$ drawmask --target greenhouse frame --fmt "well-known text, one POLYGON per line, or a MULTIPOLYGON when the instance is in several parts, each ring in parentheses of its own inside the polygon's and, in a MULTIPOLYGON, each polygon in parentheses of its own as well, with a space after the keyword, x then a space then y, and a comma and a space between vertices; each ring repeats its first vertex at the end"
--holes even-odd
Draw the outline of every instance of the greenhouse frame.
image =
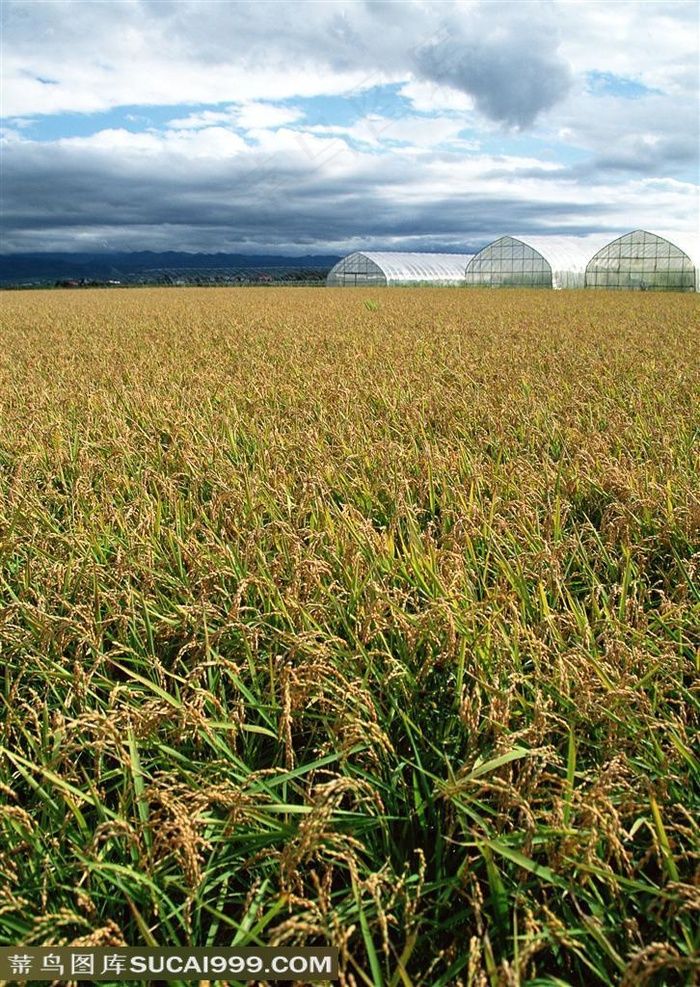
POLYGON ((509 287, 584 288, 586 267, 592 255, 607 243, 607 238, 598 236, 532 236, 524 237, 502 236, 487 245, 472 258, 466 269, 465 282, 472 286, 509 287))
POLYGON ((377 286, 400 285, 454 285, 464 283, 465 270, 473 255, 468 254, 401 252, 354 252, 341 260, 329 272, 326 282, 327 286, 377 286))
POLYGON ((666 236, 643 230, 635 230, 608 243, 591 258, 586 268, 585 287, 618 290, 680 291, 687 292, 697 291, 699 286, 700 251, 699 238, 690 234, 670 234, 666 236))

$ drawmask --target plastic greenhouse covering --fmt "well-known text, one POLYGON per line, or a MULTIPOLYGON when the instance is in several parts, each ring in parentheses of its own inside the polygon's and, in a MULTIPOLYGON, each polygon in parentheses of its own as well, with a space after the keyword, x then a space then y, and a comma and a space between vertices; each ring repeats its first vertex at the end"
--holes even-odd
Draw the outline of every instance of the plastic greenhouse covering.
POLYGON ((668 291, 697 291, 700 287, 700 236, 688 233, 659 233, 637 230, 611 240, 609 236, 594 234, 579 236, 501 236, 475 254, 380 252, 355 252, 343 259, 330 271, 326 283, 330 286, 370 286, 424 284, 460 284, 497 287, 596 288, 668 291))
POLYGON ((466 254, 394 252, 354 252, 330 269, 326 282, 328 286, 398 285, 403 284, 454 284, 463 282, 466 268, 473 255, 466 254))
POLYGON ((467 284, 477 286, 569 288, 584 288, 586 266, 592 255, 608 241, 606 237, 543 236, 523 237, 504 236, 489 244, 474 256, 466 269, 465 278, 467 284))
POLYGON ((679 291, 698 291, 699 238, 686 234, 669 234, 668 238, 648 231, 636 230, 612 241, 596 253, 589 262, 586 269, 586 287, 626 290, 679 291))

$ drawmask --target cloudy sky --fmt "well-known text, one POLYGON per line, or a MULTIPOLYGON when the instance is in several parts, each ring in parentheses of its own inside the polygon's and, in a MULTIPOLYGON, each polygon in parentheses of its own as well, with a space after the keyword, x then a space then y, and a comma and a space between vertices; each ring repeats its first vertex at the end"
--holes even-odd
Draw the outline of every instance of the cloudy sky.
POLYGON ((619 233, 636 228, 691 231, 698 227, 698 5, 695 0, 652 2, 425 0, 278 0, 252 3, 225 0, 2 0, 2 253, 41 250, 166 250, 342 254, 355 249, 468 250, 504 233, 619 233))

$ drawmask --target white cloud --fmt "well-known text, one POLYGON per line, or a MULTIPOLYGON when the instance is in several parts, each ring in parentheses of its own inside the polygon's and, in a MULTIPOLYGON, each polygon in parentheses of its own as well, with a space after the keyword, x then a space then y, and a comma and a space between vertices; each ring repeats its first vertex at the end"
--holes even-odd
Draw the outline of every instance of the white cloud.
POLYGON ((220 160, 239 153, 248 147, 245 141, 237 134, 226 128, 211 126, 194 133, 189 131, 173 131, 162 133, 137 133, 121 128, 102 130, 88 137, 61 138, 54 146, 72 151, 105 152, 126 157, 143 156, 160 157, 164 155, 177 155, 191 161, 202 159, 220 160))
POLYGON ((183 118, 176 118, 169 121, 168 128, 176 130, 199 130, 219 124, 224 124, 247 131, 252 130, 262 130, 279 127, 298 120, 304 115, 298 108, 274 105, 269 103, 251 102, 240 105, 233 104, 220 111, 206 110, 189 114, 183 118))
POLYGON ((167 125, 169 129, 176 130, 200 130, 204 128, 226 123, 230 124, 235 121, 235 108, 222 111, 206 110, 190 114, 186 117, 169 120, 167 125))
POLYGON ((309 132, 320 135, 343 136, 360 145, 367 145, 372 148, 384 148, 398 142, 411 145, 418 149, 428 149, 447 142, 452 146, 458 145, 463 150, 477 150, 479 146, 477 141, 466 139, 460 136, 465 127, 464 122, 452 117, 435 117, 411 115, 388 117, 377 114, 371 114, 358 120, 350 127, 320 125, 308 128, 309 132))
POLYGON ((414 109, 418 112, 425 113, 435 112, 437 107, 443 113, 451 111, 460 114, 463 119, 471 118, 474 107, 474 99, 467 94, 448 87, 415 79, 411 79, 400 88, 399 94, 409 100, 414 109))
POLYGON ((300 110, 289 107, 284 107, 261 103, 250 103, 240 108, 237 114, 237 124, 245 130, 255 130, 275 128, 300 120, 302 114, 300 110))
POLYGON ((652 89, 657 88, 673 96, 697 92, 698 72, 697 58, 700 9, 694 0, 678 3, 671 0, 617 3, 573 0, 559 4, 565 24, 562 28, 560 50, 574 71, 581 74, 600 69, 637 81, 652 89))

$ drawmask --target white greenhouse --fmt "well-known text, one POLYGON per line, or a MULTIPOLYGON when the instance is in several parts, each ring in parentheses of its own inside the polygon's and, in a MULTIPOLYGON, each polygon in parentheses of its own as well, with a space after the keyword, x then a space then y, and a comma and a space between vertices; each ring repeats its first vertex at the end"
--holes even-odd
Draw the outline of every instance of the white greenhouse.
POLYGON ((584 288, 586 267, 593 254, 607 242, 604 236, 543 236, 523 237, 503 236, 487 245, 472 258, 466 269, 465 280, 468 285, 477 286, 507 287, 584 288))
POLYGON ((326 284, 330 286, 373 286, 426 284, 431 285, 453 285, 464 283, 465 269, 473 256, 468 254, 401 252, 355 252, 338 262, 328 274, 326 284))
POLYGON ((623 290, 678 291, 697 291, 699 287, 700 249, 699 237, 692 234, 673 234, 661 235, 637 229, 608 243, 591 258, 586 268, 586 287, 623 290))

